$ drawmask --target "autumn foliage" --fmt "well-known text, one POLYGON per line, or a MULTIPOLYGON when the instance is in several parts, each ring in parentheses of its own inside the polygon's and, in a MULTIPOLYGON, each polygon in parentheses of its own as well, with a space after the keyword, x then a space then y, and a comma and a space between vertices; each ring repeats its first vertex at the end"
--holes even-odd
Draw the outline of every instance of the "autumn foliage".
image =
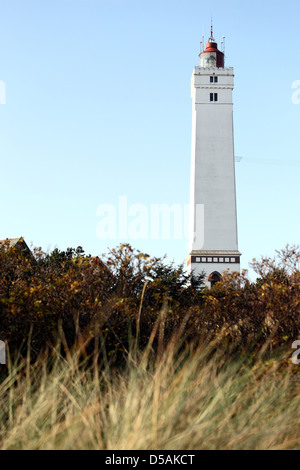
POLYGON ((221 344, 242 348, 268 343, 269 348, 291 343, 300 336, 300 274, 299 270, 300 252, 298 247, 288 247, 277 253, 274 259, 254 260, 252 266, 259 277, 256 282, 250 282, 246 273, 224 275, 222 281, 210 289, 205 288, 202 275, 195 277, 187 274, 184 267, 165 263, 164 259, 153 258, 134 249, 126 244, 110 251, 107 255, 100 258, 86 255, 81 247, 64 251, 54 250, 50 255, 38 249, 33 250, 32 255, 4 246, 0 248, 0 338, 6 341, 10 351, 25 354, 29 344, 32 357, 54 346, 60 340, 63 348, 80 347, 86 355, 96 350, 104 361, 121 361, 133 347, 145 348, 150 342, 154 350, 158 350, 176 334, 180 344, 206 342, 217 337, 221 344))

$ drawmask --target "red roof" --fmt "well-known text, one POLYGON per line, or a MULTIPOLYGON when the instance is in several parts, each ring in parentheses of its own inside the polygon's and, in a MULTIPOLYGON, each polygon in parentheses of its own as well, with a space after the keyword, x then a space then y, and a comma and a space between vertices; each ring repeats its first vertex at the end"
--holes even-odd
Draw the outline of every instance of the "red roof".
POLYGON ((208 42, 206 45, 206 49, 202 52, 204 53, 205 52, 217 52, 218 50, 217 43, 212 42, 208 42))

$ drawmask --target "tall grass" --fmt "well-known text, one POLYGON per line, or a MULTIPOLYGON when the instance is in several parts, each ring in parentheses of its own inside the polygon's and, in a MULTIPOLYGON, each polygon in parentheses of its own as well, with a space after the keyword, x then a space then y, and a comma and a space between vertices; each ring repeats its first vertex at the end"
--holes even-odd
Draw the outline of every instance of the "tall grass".
POLYGON ((177 354, 174 343, 170 343, 159 358, 151 356, 150 350, 143 353, 136 352, 128 357, 127 365, 121 370, 114 370, 107 365, 101 372, 96 366, 82 364, 75 353, 63 359, 58 353, 50 360, 39 359, 31 366, 29 360, 9 366, 8 374, 0 382, 0 449, 71 449, 144 450, 249 449, 289 449, 300 448, 300 387, 295 373, 299 369, 283 356, 267 360, 257 356, 255 360, 244 355, 238 357, 218 352, 217 343, 177 354))

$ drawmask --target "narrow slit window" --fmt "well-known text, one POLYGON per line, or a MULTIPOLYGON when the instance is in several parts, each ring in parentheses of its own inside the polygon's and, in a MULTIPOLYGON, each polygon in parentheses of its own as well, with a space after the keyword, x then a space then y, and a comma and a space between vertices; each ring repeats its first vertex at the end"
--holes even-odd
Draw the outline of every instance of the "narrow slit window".
POLYGON ((210 78, 210 83, 213 83, 214 82, 214 78, 212 75, 210 78))
POLYGON ((212 93, 210 93, 210 101, 213 102, 214 100, 214 94, 212 93))
POLYGON ((214 101, 216 101, 217 103, 218 99, 218 93, 214 93, 214 101))
POLYGON ((216 75, 214 78, 214 83, 218 83, 218 78, 216 75))

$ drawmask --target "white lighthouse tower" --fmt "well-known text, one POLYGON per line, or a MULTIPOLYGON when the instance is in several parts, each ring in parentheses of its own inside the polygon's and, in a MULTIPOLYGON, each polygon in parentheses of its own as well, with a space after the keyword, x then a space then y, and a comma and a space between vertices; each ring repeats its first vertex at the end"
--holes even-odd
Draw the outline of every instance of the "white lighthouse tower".
POLYGON ((234 75, 232 67, 225 67, 224 60, 224 52, 220 51, 213 35, 213 28, 205 50, 200 52, 200 66, 195 67, 192 75, 191 92, 193 106, 192 117, 192 145, 190 211, 190 252, 188 258, 188 269, 193 270, 196 274, 206 271, 206 283, 209 287, 221 279, 222 273, 227 270, 240 272, 240 254, 238 248, 236 198, 233 123, 233 106, 232 95, 234 84, 234 75))

